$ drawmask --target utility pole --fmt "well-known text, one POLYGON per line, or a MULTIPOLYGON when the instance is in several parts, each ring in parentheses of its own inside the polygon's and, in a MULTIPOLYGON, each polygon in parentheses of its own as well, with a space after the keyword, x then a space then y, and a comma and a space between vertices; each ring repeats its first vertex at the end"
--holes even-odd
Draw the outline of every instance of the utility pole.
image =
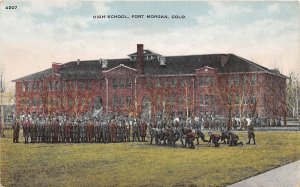
MULTIPOLYGON (((1 125, 4 130, 5 125, 4 124, 4 114, 3 99, 3 93, 5 92, 5 88, 3 78, 3 67, 2 65, 1 73, 0 88, 0 97, 1 113, 1 125)), ((1 133, 2 135, 2 132, 1 133)))
POLYGON ((296 112, 298 119, 299 117, 299 100, 298 91, 299 85, 297 80, 296 91, 296 112))

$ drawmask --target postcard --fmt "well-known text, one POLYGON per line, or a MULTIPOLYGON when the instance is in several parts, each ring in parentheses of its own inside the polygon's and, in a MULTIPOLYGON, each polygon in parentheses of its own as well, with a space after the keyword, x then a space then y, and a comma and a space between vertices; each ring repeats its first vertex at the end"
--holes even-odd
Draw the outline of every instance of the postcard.
POLYGON ((0 73, 1 129, 0 186, 287 186, 300 186, 300 108, 300 43, 299 2, 295 1, 85 1, 0 0, 0 7, 0 73))

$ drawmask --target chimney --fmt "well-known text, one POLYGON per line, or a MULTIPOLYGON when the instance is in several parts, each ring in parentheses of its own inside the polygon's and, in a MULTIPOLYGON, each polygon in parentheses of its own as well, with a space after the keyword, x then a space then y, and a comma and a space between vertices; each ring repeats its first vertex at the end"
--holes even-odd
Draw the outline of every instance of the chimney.
POLYGON ((136 60, 137 67, 137 71, 139 75, 142 74, 144 74, 144 55, 143 44, 137 44, 137 62, 136 60))
POLYGON ((59 69, 61 68, 61 64, 59 63, 57 63, 53 62, 52 65, 52 72, 54 73, 58 73, 59 69))
POLYGON ((102 68, 104 69, 108 68, 108 61, 105 59, 101 59, 102 68))
POLYGON ((227 54, 223 54, 225 55, 221 55, 221 66, 223 67, 228 63, 230 56, 227 54))
POLYGON ((79 67, 80 63, 80 59, 77 59, 77 64, 79 67))

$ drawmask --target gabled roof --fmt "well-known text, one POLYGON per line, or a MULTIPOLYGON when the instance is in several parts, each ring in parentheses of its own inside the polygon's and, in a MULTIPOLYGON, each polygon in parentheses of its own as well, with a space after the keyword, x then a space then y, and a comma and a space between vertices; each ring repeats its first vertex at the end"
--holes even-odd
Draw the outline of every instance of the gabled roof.
MULTIPOLYGON (((161 55, 150 50, 146 49, 144 51, 143 49, 143 54, 146 55, 154 55, 161 56, 161 55)), ((132 56, 137 56, 137 52, 127 55, 131 57, 132 56)))
MULTIPOLYGON (((161 66, 157 58, 155 58, 150 60, 144 61, 144 75, 166 75, 195 74, 196 69, 200 69, 206 66, 217 69, 219 73, 226 73, 249 72, 263 72, 282 77, 287 78, 286 76, 277 73, 265 67, 259 65, 255 63, 243 58, 233 54, 207 54, 203 55, 197 55, 175 56, 165 56, 165 65, 161 66)), ((80 65, 77 65, 77 61, 72 61, 61 65, 58 73, 61 74, 63 80, 80 79, 96 79, 101 77, 102 70, 102 66, 98 60, 89 60, 85 61, 80 61, 80 65)), ((107 69, 105 72, 111 71, 111 70, 121 66, 122 63, 124 67, 131 69, 136 70, 136 62, 127 58, 125 59, 107 59, 107 69)), ((52 69, 50 68, 12 81, 14 82, 26 80, 41 80, 47 75, 52 73, 52 69)), ((155 53, 149 50, 144 50, 147 54, 149 53, 153 54, 155 53)), ((135 55, 136 53, 130 54, 135 55)))
POLYGON ((13 80, 11 81, 14 82, 20 81, 23 80, 21 81, 32 80, 40 80, 44 78, 44 76, 46 76, 52 73, 52 69, 50 68, 47 69, 42 71, 29 75, 13 80))
POLYGON ((118 68, 125 67, 123 68, 129 69, 133 71, 138 71, 136 69, 132 68, 129 67, 124 65, 125 64, 121 64, 117 66, 108 70, 104 71, 101 72, 105 73, 109 72, 118 68))

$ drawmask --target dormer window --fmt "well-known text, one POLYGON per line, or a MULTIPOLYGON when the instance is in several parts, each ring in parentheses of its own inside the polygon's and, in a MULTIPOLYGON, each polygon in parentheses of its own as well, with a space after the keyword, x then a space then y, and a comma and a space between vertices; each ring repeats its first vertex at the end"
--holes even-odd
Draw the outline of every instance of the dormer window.
POLYGON ((107 68, 108 66, 108 61, 106 60, 102 60, 102 68, 107 68))
POLYGON ((130 59, 132 61, 136 61, 136 56, 131 56, 130 59))
POLYGON ((159 64, 163 66, 167 64, 165 64, 166 60, 165 57, 161 56, 160 56, 159 60, 159 64))

